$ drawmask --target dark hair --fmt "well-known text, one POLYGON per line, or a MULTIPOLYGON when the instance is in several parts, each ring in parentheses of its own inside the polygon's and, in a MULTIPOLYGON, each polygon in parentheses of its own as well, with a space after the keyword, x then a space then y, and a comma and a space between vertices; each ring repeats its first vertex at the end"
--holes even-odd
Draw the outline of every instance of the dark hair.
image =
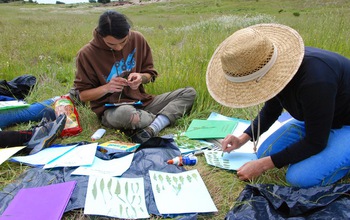
POLYGON ((111 36, 118 39, 121 39, 127 36, 129 32, 130 27, 131 27, 130 23, 131 23, 129 19, 124 15, 116 11, 110 10, 108 10, 101 15, 99 19, 98 28, 97 26, 97 31, 102 37, 111 36))

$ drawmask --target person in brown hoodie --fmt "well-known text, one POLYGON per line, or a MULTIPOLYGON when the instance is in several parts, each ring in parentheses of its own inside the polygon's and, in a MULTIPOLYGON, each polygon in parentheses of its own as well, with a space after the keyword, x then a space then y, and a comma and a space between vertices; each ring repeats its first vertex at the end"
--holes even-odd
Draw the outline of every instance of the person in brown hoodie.
POLYGON ((131 29, 131 23, 126 16, 116 11, 108 10, 100 16, 97 28, 93 30, 93 39, 79 50, 76 61, 76 76, 73 84, 79 93, 79 97, 82 102, 89 102, 91 108, 99 118, 104 126, 126 131, 134 142, 138 143, 142 143, 155 136, 163 129, 180 118, 191 109, 197 92, 191 87, 181 88, 173 91, 158 95, 147 94, 143 85, 154 81, 159 74, 154 68, 151 48, 142 34, 131 29))

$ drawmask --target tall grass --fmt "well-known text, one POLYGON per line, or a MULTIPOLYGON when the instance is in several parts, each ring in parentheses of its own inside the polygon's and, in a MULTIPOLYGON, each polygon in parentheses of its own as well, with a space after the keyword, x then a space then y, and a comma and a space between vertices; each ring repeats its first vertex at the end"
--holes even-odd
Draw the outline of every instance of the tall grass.
MULTIPOLYGON (((147 2, 141 5, 130 5, 118 7, 95 4, 60 5, 41 5, 18 3, 4 4, 0 5, 0 79, 10 80, 19 75, 31 74, 37 77, 38 82, 35 88, 26 99, 30 103, 43 100, 54 96, 66 94, 73 85, 75 68, 74 61, 76 52, 92 38, 92 32, 101 13, 108 9, 116 9, 126 14, 133 22, 133 28, 143 33, 152 48, 155 66, 160 74, 155 83, 147 85, 148 92, 157 94, 185 86, 195 87, 198 95, 191 114, 179 120, 175 127, 168 128, 162 133, 173 133, 186 129, 193 118, 205 118, 213 111, 232 117, 251 119, 256 109, 231 109, 220 105, 213 100, 207 91, 205 79, 207 65, 213 53, 219 44, 236 30, 253 24, 269 22, 280 23, 293 27, 303 36, 306 45, 328 49, 350 57, 349 27, 350 13, 350 2, 346 0, 329 1, 325 0, 287 0, 283 1, 275 0, 263 1, 249 0, 169 0, 152 3, 147 2)), ((223 219, 246 182, 239 181, 234 173, 225 171, 207 165, 204 158, 200 157, 199 164, 188 168, 199 170, 219 210, 216 215, 202 216, 199 219, 223 219)), ((79 136, 56 140, 60 143, 67 143, 90 139, 93 132, 101 126, 95 116, 87 106, 77 106, 80 115, 83 131, 79 136)), ((27 168, 10 162, 6 162, 0 166, 0 189, 10 182, 27 168)), ((270 183, 287 185, 284 178, 284 169, 268 171, 252 183, 270 183)), ((125 137, 118 131, 107 129, 107 133, 101 141, 125 137)), ((65 214, 65 219, 85 219, 80 211, 65 214)), ((34 123, 25 123, 20 125, 8 128, 12 130, 29 128, 34 123)))

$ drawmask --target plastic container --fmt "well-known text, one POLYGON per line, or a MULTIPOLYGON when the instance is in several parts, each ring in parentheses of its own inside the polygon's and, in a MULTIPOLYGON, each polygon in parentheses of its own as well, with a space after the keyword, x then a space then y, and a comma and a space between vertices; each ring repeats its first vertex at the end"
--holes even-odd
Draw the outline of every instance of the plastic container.
POLYGON ((91 137, 91 140, 94 141, 99 139, 105 134, 106 130, 101 128, 102 129, 98 129, 91 137))
POLYGON ((192 154, 191 155, 181 156, 179 156, 167 161, 168 164, 173 164, 181 166, 185 165, 187 166, 191 166, 196 165, 198 160, 197 161, 197 157, 192 154))

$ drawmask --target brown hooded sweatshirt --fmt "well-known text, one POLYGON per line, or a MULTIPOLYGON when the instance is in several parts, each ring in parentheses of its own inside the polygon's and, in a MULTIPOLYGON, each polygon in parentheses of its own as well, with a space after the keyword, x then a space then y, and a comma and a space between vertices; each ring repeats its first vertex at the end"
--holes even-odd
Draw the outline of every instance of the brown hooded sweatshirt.
MULTIPOLYGON (((121 51, 117 51, 113 50, 106 45, 103 39, 95 29, 93 33, 93 38, 91 41, 78 51, 76 62, 76 77, 74 81, 75 88, 80 92, 98 87, 107 84, 107 83, 111 77, 119 76, 123 76, 126 71, 141 73, 149 73, 152 77, 152 81, 154 81, 158 74, 153 65, 153 60, 151 50, 147 42, 141 33, 134 31, 129 31, 129 39, 127 43, 121 51)), ((124 87, 119 101, 120 94, 119 92, 113 93, 109 93, 98 99, 90 102, 91 109, 95 112, 98 117, 102 116, 105 109, 105 104, 110 103, 142 101, 144 106, 150 104, 154 96, 146 93, 142 83, 137 90, 133 90, 128 87, 124 87)))

